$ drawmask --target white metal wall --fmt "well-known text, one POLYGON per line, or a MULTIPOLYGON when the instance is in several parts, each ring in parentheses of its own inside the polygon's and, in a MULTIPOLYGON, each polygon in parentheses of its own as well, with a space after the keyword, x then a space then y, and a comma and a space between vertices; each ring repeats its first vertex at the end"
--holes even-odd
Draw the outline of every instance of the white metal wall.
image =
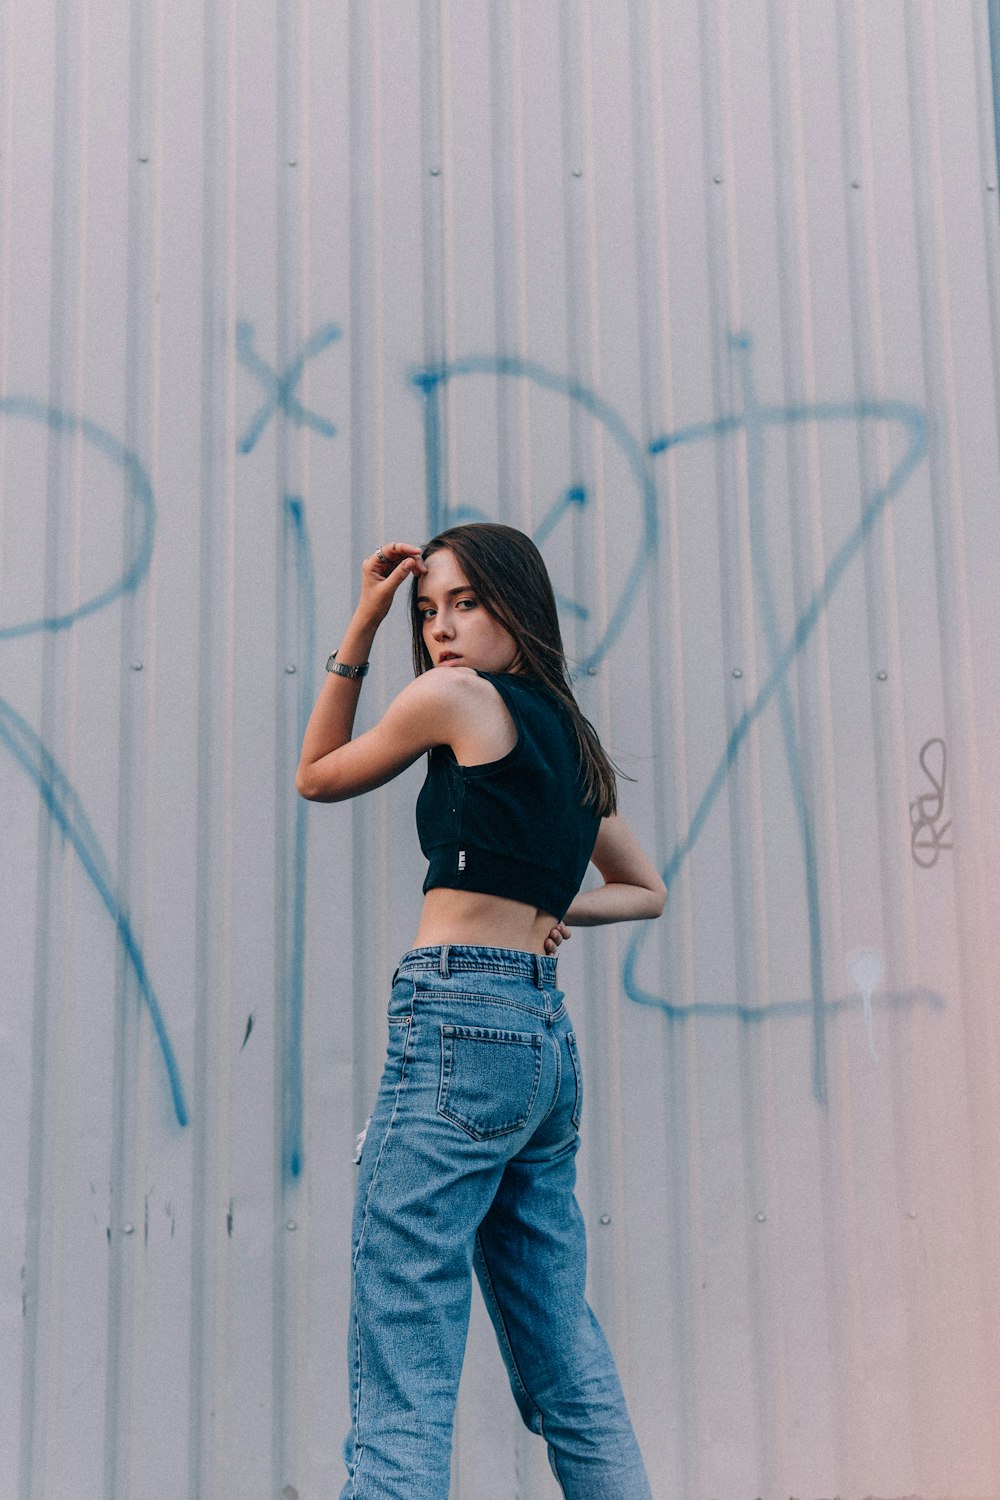
MULTIPOLYGON (((25 0, 0 3, 0 1310, 0 1495, 26 1500, 315 1500, 339 1492, 352 1145, 376 1086, 389 975, 415 931, 422 867, 411 814, 420 768, 353 806, 306 807, 291 789, 302 718, 351 608, 360 558, 386 538, 423 539, 455 517, 500 517, 536 535, 554 575, 582 702, 628 774, 623 803, 670 882, 668 912, 658 925, 577 934, 559 965, 582 1035, 588 1091, 580 1191, 591 1233, 591 1296, 617 1351, 657 1496, 1000 1495, 1000 1047, 997 894, 1000 871, 1000 234, 989 0, 25 0)), ((539 1441, 521 1430, 478 1307, 455 1431, 455 1500, 546 1500, 556 1494, 539 1441)), ((379 640, 361 711, 369 724, 409 674, 402 620, 379 640)))

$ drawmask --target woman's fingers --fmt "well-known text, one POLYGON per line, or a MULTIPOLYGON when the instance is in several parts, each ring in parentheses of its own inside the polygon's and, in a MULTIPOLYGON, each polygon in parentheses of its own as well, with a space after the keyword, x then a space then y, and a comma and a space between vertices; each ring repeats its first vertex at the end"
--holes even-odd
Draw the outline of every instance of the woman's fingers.
POLYGON ((371 565, 372 571, 384 579, 389 577, 405 561, 419 558, 422 549, 416 545, 396 541, 383 544, 366 562, 371 565))
POLYGON ((418 570, 413 558, 408 557, 393 564, 388 564, 387 569, 378 581, 394 591, 405 579, 418 570))
POLYGON ((380 620, 387 614, 398 588, 407 577, 427 571, 420 554, 422 549, 417 545, 396 541, 384 544, 364 560, 362 567, 362 604, 380 620))
POLYGON ((554 954, 563 940, 569 938, 572 934, 565 922, 559 921, 551 931, 543 944, 545 953, 550 956, 554 954))
POLYGON ((392 582, 395 587, 405 578, 416 572, 426 572, 426 565, 420 557, 421 548, 413 544, 392 541, 381 546, 363 565, 363 572, 375 583, 392 582))

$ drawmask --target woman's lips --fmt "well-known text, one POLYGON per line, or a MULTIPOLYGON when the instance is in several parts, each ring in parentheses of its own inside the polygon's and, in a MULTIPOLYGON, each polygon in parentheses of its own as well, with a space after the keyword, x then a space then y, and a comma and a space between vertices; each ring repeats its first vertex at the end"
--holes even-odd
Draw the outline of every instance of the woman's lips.
POLYGON ((462 658, 456 653, 446 653, 439 658, 438 665, 444 665, 451 661, 458 661, 462 658))

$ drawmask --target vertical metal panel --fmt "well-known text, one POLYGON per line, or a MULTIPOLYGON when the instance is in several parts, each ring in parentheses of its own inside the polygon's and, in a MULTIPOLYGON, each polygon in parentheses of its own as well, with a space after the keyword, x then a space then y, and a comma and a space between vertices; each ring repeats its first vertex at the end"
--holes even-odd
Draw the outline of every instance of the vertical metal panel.
MULTIPOLYGON (((25 1499, 316 1496, 340 1487, 353 1143, 378 1084, 387 980, 416 928, 422 870, 411 818, 420 767, 355 805, 305 807, 290 784, 305 713, 352 606, 359 560, 382 539, 426 536, 454 518, 499 517, 536 535, 552 572, 581 701, 626 773, 621 799, 672 887, 658 925, 576 933, 559 966, 582 1039, 587 1105, 579 1189, 591 1236, 590 1293, 617 1354, 657 1495, 1000 1495, 1000 1230, 996 894, 1000 837, 1000 560, 996 6, 975 1, 378 0, 370 4, 8 2, 0 12, 0 987, 2 1377, 0 1492, 25 1499)), ((455 1500, 543 1500, 558 1493, 541 1444, 518 1421, 488 1321, 476 1302, 456 1422, 455 1500)), ((370 725, 410 673, 402 611, 378 642, 358 721, 370 725)))

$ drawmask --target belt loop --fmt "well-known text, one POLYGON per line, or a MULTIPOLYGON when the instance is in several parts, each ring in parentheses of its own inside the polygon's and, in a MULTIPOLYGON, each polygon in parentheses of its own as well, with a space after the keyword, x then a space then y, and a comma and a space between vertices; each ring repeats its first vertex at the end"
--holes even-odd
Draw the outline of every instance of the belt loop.
POLYGON ((449 978, 449 966, 448 962, 449 952, 449 944, 444 944, 440 946, 439 963, 439 972, 441 977, 445 979, 449 978))
POLYGON ((541 956, 537 954, 533 954, 534 966, 534 982, 537 989, 541 990, 545 990, 544 967, 541 956))

